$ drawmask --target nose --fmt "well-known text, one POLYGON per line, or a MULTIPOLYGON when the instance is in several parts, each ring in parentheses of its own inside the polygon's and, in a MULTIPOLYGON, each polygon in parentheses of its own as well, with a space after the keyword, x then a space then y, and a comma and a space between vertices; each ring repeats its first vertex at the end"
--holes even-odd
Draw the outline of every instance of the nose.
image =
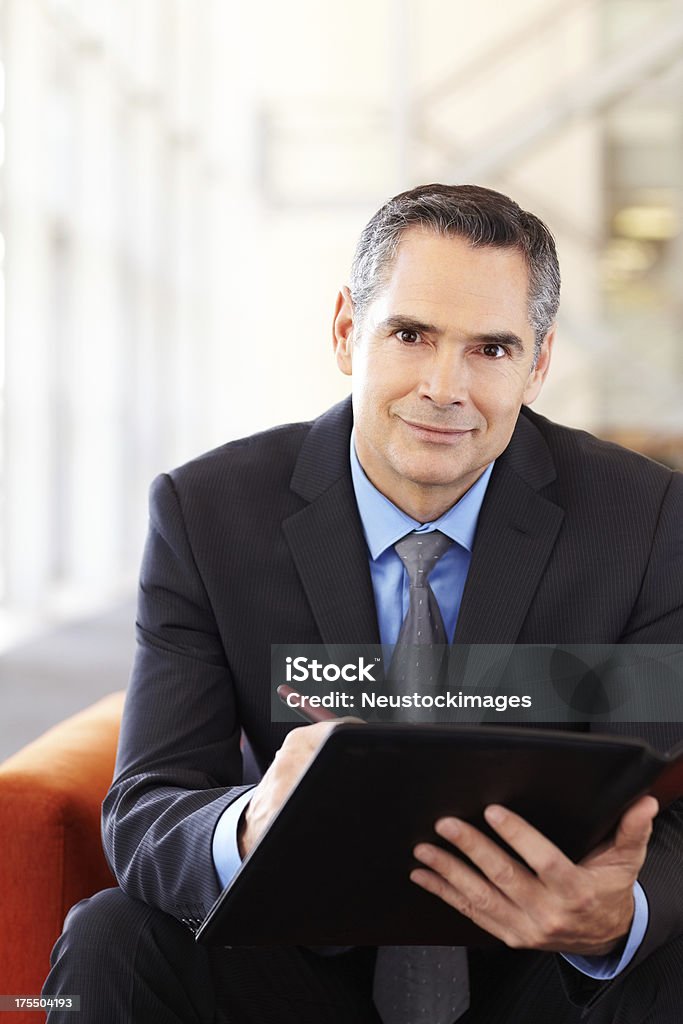
POLYGON ((436 405, 447 407, 456 404, 462 404, 468 399, 469 389, 468 372, 466 361, 460 353, 455 352, 449 347, 445 347, 439 351, 436 351, 424 369, 424 375, 419 388, 419 396, 428 399, 436 405))

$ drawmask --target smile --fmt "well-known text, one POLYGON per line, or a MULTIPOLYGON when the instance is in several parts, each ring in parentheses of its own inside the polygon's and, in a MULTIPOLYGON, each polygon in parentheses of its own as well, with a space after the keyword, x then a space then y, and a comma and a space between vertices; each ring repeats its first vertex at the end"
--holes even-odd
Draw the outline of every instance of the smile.
POLYGON ((464 437, 472 433, 475 428, 464 428, 452 429, 416 423, 403 419, 399 417, 404 424, 417 436, 425 440, 438 444, 451 444, 456 443, 464 437))

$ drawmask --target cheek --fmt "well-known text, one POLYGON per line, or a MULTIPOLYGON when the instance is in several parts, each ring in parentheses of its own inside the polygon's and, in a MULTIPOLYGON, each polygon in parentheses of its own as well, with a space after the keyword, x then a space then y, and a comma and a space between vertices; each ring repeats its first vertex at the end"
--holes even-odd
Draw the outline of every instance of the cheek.
POLYGON ((506 394, 520 394, 527 385, 530 377, 530 367, 526 361, 517 363, 504 359, 486 363, 477 375, 477 379, 482 387, 487 387, 496 391, 502 396, 506 394))
POLYGON ((369 436, 377 436, 381 429, 381 424, 386 408, 386 400, 377 384, 366 379, 354 379, 352 399, 354 419, 356 429, 369 436))
POLYGON ((380 391, 375 384, 365 379, 360 379, 354 378, 353 395, 353 400, 354 412, 357 419, 361 417, 365 419, 371 418, 377 414, 378 408, 382 400, 380 391))
POLYGON ((388 362, 383 366, 362 367, 364 371, 354 376, 353 388, 354 402, 364 409, 366 415, 384 415, 393 402, 399 400, 411 391, 405 379, 404 375, 396 373, 388 362))
POLYGON ((506 419, 511 416, 516 417, 522 402, 528 382, 528 373, 510 365, 496 369, 477 381, 476 387, 471 395, 473 401, 479 408, 481 412, 486 414, 491 425, 495 427, 497 419, 506 419))

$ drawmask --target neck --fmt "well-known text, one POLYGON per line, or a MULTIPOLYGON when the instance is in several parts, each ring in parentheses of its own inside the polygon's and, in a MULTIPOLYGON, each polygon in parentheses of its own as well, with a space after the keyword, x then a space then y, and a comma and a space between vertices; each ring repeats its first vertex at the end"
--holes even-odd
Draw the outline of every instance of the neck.
POLYGON ((481 474, 480 472, 457 485, 442 486, 434 485, 428 487, 403 480, 400 487, 394 488, 379 485, 367 474, 372 483, 386 498, 407 515, 421 524, 435 521, 455 505, 476 481, 481 474))
POLYGON ((433 522, 454 506, 482 475, 486 466, 471 471, 456 479, 452 479, 443 483, 418 481, 394 471, 386 472, 386 466, 378 465, 371 448, 365 444, 363 438, 355 435, 355 449, 358 460, 366 476, 376 489, 404 513, 421 524, 433 522))

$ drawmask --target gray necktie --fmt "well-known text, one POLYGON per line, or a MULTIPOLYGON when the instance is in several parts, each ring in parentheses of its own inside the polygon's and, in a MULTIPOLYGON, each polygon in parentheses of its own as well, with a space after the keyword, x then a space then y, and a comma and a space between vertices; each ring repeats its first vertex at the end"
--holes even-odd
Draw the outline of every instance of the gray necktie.
MULTIPOLYGON (((375 969, 373 996, 383 1024, 453 1024, 469 1007, 469 986, 466 949, 459 947, 423 946, 379 947, 375 969)), ((431 651, 431 645, 444 645, 447 641, 442 616, 428 580, 431 571, 452 542, 444 535, 436 531, 425 534, 412 533, 397 543, 395 549, 407 570, 410 584, 410 602, 408 612, 401 628, 388 674, 399 692, 426 692, 430 686, 437 686, 440 667, 440 654, 431 651)))
POLYGON ((425 533, 411 532, 393 546, 406 569, 410 584, 410 600, 409 609, 398 636, 397 645, 406 644, 445 644, 447 640, 441 614, 433 592, 428 583, 428 579, 437 562, 453 544, 452 540, 438 530, 425 533))
MULTIPOLYGON (((394 545, 395 550, 406 568, 409 580, 409 608, 399 633, 388 673, 393 692, 399 695, 409 695, 415 692, 432 695, 439 689, 444 650, 447 640, 442 617, 436 598, 428 582, 429 577, 437 562, 454 542, 438 531, 427 533, 411 533, 394 545)), ((394 709, 393 720, 434 720, 438 715, 409 708, 394 709)))
POLYGON ((399 947, 378 947, 374 978, 373 998, 383 1024, 454 1024, 469 1007, 469 985, 466 950, 461 947, 447 947, 429 946, 423 947, 403 946, 399 947))

